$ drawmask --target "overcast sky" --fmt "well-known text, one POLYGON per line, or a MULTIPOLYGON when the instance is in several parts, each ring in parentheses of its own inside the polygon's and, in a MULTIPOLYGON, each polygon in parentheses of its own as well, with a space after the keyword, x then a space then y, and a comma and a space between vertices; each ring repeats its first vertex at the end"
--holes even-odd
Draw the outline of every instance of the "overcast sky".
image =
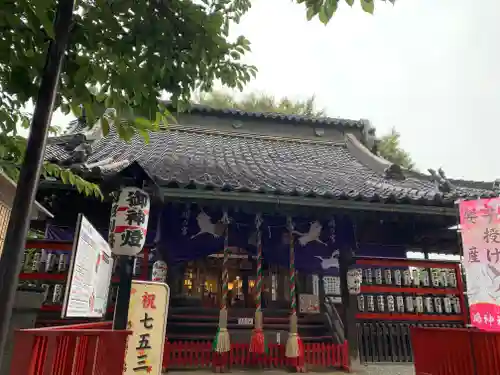
MULTIPOLYGON (((369 119, 380 135, 395 127, 402 135, 402 145, 412 156, 420 170, 442 167, 449 177, 485 180, 500 178, 500 167, 496 157, 497 143, 500 138, 500 128, 496 123, 500 117, 500 87, 499 83, 500 53, 500 21, 500 0, 398 0, 394 6, 377 1, 375 16, 364 14, 358 5, 351 9, 341 0, 337 14, 327 27, 316 20, 307 22, 303 5, 298 5, 289 0, 253 0, 253 7, 234 32, 245 35, 252 43, 252 53, 247 59, 259 68, 257 79, 247 86, 247 91, 261 91, 279 96, 302 98, 315 94, 321 107, 325 108, 330 116, 356 119, 363 118, 369 119)), ((56 124, 63 120, 59 114, 54 119, 56 124)))

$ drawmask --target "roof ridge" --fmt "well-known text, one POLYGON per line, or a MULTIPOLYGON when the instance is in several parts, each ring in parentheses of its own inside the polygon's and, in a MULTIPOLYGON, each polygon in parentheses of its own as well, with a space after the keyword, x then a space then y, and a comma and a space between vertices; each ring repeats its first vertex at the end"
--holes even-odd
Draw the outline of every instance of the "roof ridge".
POLYGON ((181 125, 171 125, 161 130, 165 131, 176 131, 215 135, 225 136, 237 138, 257 139, 273 141, 281 141, 293 143, 339 146, 345 146, 345 141, 321 140, 290 137, 285 137, 268 135, 251 133, 226 131, 213 129, 204 129, 197 127, 181 125))
MULTIPOLYGON (((457 185, 460 187, 467 187, 477 189, 483 189, 493 191, 493 186, 495 181, 476 180, 472 180, 462 179, 456 178, 446 177, 446 180, 452 184, 457 185)), ((433 177, 429 174, 428 174, 415 170, 404 170, 408 175, 413 177, 425 179, 431 181, 433 177)))
MULTIPOLYGON (((194 103, 190 103, 185 112, 206 113, 216 115, 225 115, 252 118, 262 118, 262 119, 286 121, 298 123, 304 123, 322 125, 338 126, 352 128, 365 129, 366 125, 366 120, 361 119, 357 120, 347 119, 336 117, 325 116, 319 117, 303 115, 296 115, 279 112, 259 112, 247 111, 236 108, 218 108, 207 105, 194 103)), ((163 103, 174 111, 176 110, 170 101, 164 101, 163 103)))

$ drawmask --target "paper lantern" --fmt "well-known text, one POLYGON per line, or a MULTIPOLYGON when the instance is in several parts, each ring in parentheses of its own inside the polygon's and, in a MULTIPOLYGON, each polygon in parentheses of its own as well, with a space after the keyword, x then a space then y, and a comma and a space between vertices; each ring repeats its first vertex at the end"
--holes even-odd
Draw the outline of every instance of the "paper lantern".
POLYGON ((347 286, 349 293, 349 294, 354 295, 360 294, 361 290, 362 278, 362 270, 360 269, 349 269, 347 272, 347 286))
POLYGON ((115 255, 136 256, 142 249, 145 243, 146 238, 150 206, 150 199, 148 194, 142 190, 134 187, 126 187, 120 191, 119 196, 114 200, 111 212, 109 238, 109 243, 112 250, 115 255))
POLYGON ((152 281, 164 282, 166 281, 168 268, 166 263, 164 261, 158 260, 153 264, 152 271, 152 281))

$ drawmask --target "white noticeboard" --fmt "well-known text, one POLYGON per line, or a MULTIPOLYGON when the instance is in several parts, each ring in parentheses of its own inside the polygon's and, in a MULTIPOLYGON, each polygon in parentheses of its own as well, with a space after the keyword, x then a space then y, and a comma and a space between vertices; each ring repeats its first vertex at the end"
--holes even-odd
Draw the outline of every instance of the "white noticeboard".
POLYGON ((106 313, 109 290, 113 266, 113 262, 111 250, 109 244, 83 215, 79 214, 71 258, 69 271, 66 288, 62 313, 62 318, 102 318, 106 313))

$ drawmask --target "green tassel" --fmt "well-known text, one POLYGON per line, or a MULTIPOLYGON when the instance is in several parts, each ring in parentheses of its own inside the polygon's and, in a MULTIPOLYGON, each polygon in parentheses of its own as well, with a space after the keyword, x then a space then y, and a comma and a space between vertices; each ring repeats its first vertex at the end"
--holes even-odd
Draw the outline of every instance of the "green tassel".
POLYGON ((215 351, 217 347, 219 337, 220 329, 221 328, 217 328, 217 331, 214 339, 212 345, 212 351, 215 351))

